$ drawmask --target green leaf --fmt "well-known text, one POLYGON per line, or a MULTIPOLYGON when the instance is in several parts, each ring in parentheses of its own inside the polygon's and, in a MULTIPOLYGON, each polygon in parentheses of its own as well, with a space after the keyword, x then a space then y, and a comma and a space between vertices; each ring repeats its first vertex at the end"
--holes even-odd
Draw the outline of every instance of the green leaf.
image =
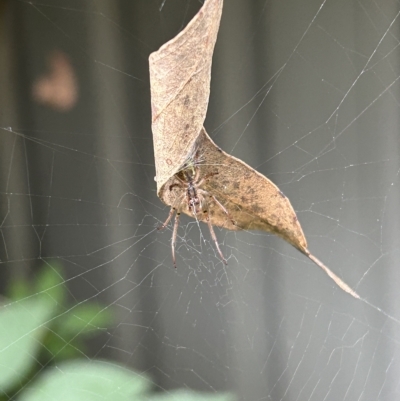
POLYGON ((197 392, 186 390, 178 390, 162 394, 158 394, 148 397, 144 397, 143 400, 150 401, 235 401, 237 398, 233 394, 229 393, 213 393, 197 392))
POLYGON ((36 362, 35 356, 41 347, 41 340, 46 330, 45 324, 49 321, 54 311, 54 304, 41 296, 40 298, 30 298, 7 305, 0 306, 0 390, 4 392, 20 383, 24 381, 28 372, 36 362))
POLYGON ((64 279, 62 275, 62 269, 60 264, 53 262, 52 264, 46 265, 41 269, 37 276, 34 293, 39 294, 45 294, 58 306, 63 303, 65 295, 64 279))
POLYGON ((44 372, 34 385, 21 394, 18 401, 97 401, 101 400, 120 401, 134 401, 138 395, 143 394, 149 390, 151 383, 145 376, 122 367, 105 361, 71 361, 56 365, 57 367, 44 372))
POLYGON ((97 305, 93 303, 86 304, 82 304, 75 307, 66 313, 58 323, 59 325, 57 331, 63 337, 73 337, 78 334, 89 333, 98 334, 99 328, 105 328, 109 326, 112 321, 112 317, 111 310, 97 305))
POLYGON ((10 300, 14 301, 21 300, 31 295, 31 289, 26 279, 13 279, 11 283, 8 286, 6 290, 6 295, 10 300))
POLYGON ((45 357, 47 361, 58 362, 62 360, 70 359, 74 357, 81 357, 84 352, 84 346, 79 339, 69 339, 67 340, 59 336, 55 335, 53 331, 49 331, 43 343, 44 347, 43 352, 45 357))

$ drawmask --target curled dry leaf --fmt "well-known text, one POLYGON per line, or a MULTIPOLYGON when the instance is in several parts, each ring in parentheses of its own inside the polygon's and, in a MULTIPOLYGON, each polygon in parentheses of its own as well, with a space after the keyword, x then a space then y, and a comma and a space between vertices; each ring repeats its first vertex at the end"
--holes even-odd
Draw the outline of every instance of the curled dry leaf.
POLYGON ((340 288, 359 299, 359 295, 308 251, 306 239, 296 215, 288 198, 272 182, 242 161, 224 152, 213 142, 204 129, 203 124, 208 103, 211 67, 211 59, 219 24, 222 8, 222 0, 206 0, 202 8, 182 32, 150 56, 150 68, 153 122, 152 126, 155 152, 157 191, 161 200, 171 207, 170 214, 161 228, 165 227, 176 213, 172 242, 173 259, 175 264, 174 246, 181 212, 208 224, 211 234, 222 260, 226 261, 220 249, 212 225, 231 230, 260 230, 274 233, 288 242, 309 258, 326 272, 340 288))
POLYGON ((157 191, 160 196, 166 182, 172 175, 176 174, 184 163, 192 147, 202 128, 205 118, 209 99, 212 55, 217 35, 222 9, 223 0, 207 0, 197 14, 189 23, 186 28, 170 41, 162 46, 158 51, 151 54, 149 59, 152 117, 152 125, 156 170, 157 191))

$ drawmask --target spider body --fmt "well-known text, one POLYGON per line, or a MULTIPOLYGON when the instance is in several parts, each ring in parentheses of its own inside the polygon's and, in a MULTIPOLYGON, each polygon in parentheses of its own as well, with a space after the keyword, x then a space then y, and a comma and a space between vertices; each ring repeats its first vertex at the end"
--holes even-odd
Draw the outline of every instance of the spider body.
MULTIPOLYGON (((183 186, 187 185, 186 192, 186 198, 188 207, 192 214, 196 215, 200 209, 200 202, 197 191, 197 187, 198 183, 196 183, 198 177, 196 177, 196 172, 194 168, 186 169, 181 171, 177 174, 177 178, 182 182, 183 186)), ((177 186, 180 187, 180 185, 176 183, 171 185, 169 189, 171 191, 173 187, 177 186)))
POLYGON ((203 220, 203 216, 208 225, 211 236, 214 242, 220 257, 224 264, 228 264, 220 249, 210 218, 208 211, 209 207, 209 201, 215 202, 232 221, 228 212, 222 204, 217 200, 215 196, 208 193, 202 186, 206 180, 219 173, 217 172, 209 173, 202 177, 197 154, 195 158, 189 158, 180 171, 175 174, 173 183, 169 187, 170 192, 175 190, 176 196, 166 220, 158 229, 162 229, 166 227, 176 212, 175 218, 171 243, 173 264, 176 268, 175 247, 180 215, 183 209, 186 208, 194 218, 203 220))

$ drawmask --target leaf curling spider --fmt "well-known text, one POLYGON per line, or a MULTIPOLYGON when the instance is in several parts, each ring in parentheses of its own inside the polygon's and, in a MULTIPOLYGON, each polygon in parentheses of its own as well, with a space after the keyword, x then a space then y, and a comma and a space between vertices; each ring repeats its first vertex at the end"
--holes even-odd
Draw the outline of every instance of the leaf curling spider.
POLYGON ((171 243, 173 264, 176 269, 175 247, 181 212, 185 206, 197 220, 198 213, 202 212, 208 225, 210 233, 220 257, 224 264, 227 265, 227 262, 219 246, 215 232, 212 225, 208 211, 209 205, 207 197, 211 198, 221 209, 231 221, 234 225, 235 224, 229 213, 226 209, 217 199, 214 195, 210 194, 205 190, 201 188, 202 184, 211 177, 218 174, 218 172, 212 172, 202 177, 200 170, 193 159, 189 157, 189 161, 184 164, 182 169, 174 176, 176 182, 169 186, 169 192, 174 188, 178 188, 182 191, 176 198, 172 205, 168 216, 164 223, 157 229, 160 230, 167 226, 176 212, 171 243))

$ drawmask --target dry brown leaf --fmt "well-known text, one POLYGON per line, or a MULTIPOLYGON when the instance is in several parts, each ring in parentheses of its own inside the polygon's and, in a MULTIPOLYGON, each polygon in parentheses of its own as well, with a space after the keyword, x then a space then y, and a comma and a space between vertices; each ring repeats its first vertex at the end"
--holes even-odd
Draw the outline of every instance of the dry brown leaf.
POLYGON ((39 78, 34 84, 32 90, 34 99, 40 103, 46 104, 60 111, 64 112, 69 110, 74 106, 77 101, 78 95, 78 86, 73 68, 69 58, 66 54, 60 51, 55 51, 50 54, 48 59, 49 71, 47 74, 39 78))
POLYGON ((215 43, 222 7, 222 0, 207 0, 200 11, 189 24, 185 30, 150 56, 150 70, 152 93, 153 129, 158 195, 163 202, 171 207, 170 214, 161 228, 166 226, 176 212, 172 241, 173 260, 175 265, 174 247, 176 239, 180 212, 184 213, 208 224, 212 236, 222 260, 226 261, 219 247, 212 225, 231 230, 260 230, 274 233, 288 242, 308 257, 328 274, 340 288, 359 299, 359 295, 309 252, 306 239, 289 199, 272 182, 242 161, 224 152, 213 142, 204 129, 203 124, 208 103, 212 51, 215 43))
POLYGON ((163 45, 158 51, 151 54, 149 60, 152 115, 152 126, 155 157, 157 189, 159 197, 164 184, 171 176, 177 173, 184 162, 203 125, 206 114, 209 99, 212 55, 217 35, 222 9, 223 0, 207 0, 197 14, 189 23, 186 28, 170 41, 163 45))

